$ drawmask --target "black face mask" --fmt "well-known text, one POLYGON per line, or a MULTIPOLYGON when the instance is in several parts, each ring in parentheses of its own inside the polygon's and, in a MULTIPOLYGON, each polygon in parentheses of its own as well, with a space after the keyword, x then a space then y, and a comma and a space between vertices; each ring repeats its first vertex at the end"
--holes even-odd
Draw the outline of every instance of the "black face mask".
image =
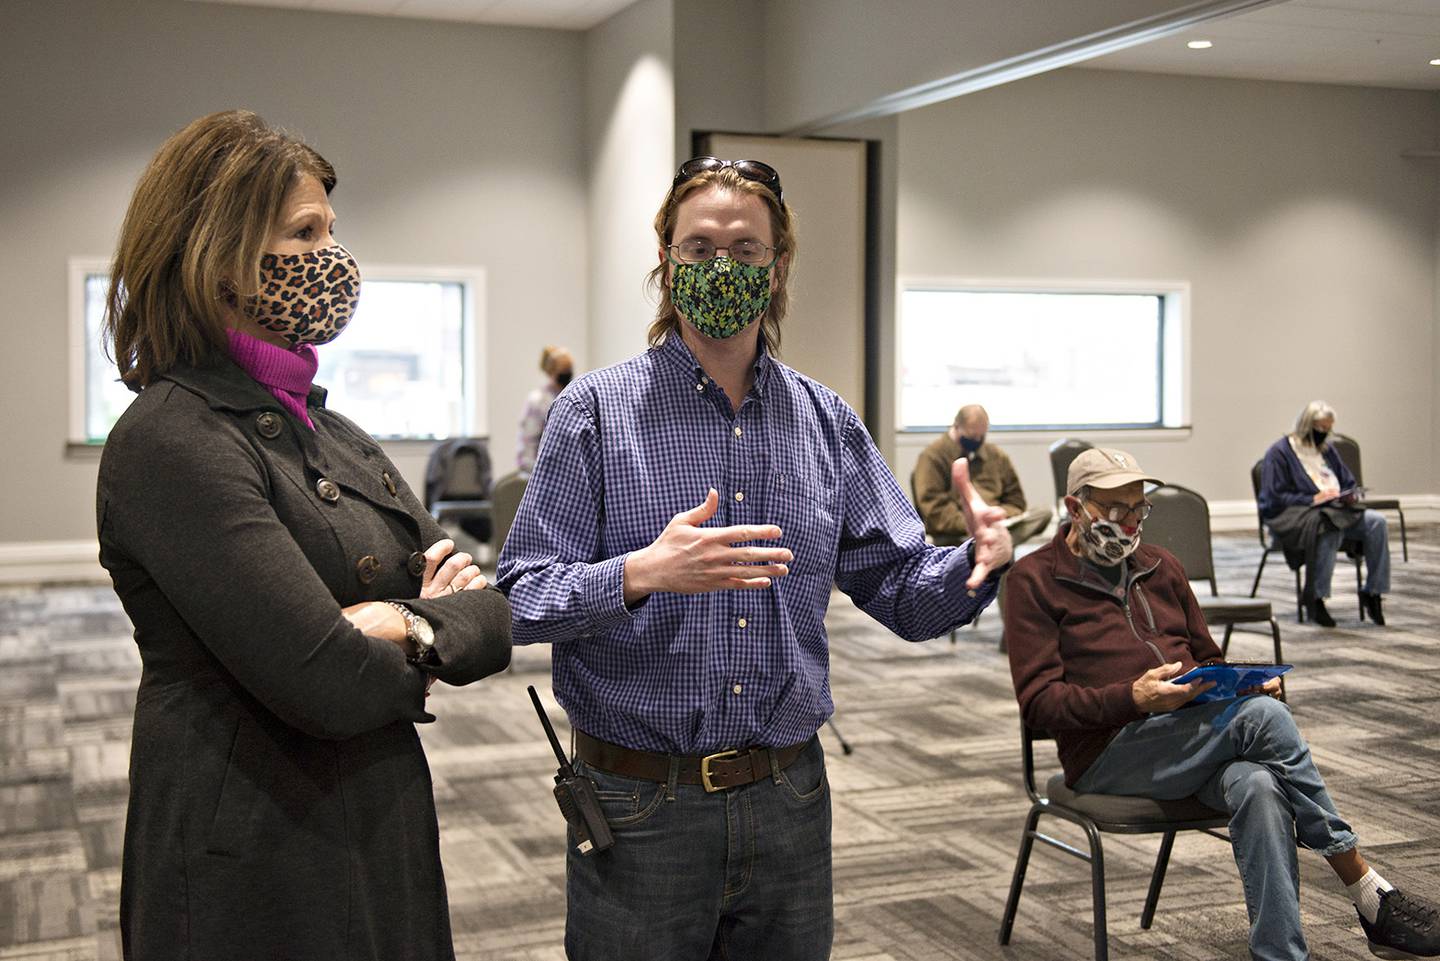
POLYGON ((573 377, 573 370, 567 369, 557 373, 554 378, 556 383, 562 388, 568 385, 571 381, 573 377))
POLYGON ((1311 441, 1316 448, 1322 447, 1329 435, 1329 431, 1324 431, 1317 429, 1312 429, 1310 436, 1311 441))
POLYGON ((979 449, 984 443, 984 439, 974 439, 963 435, 958 442, 965 453, 973 453, 979 449))

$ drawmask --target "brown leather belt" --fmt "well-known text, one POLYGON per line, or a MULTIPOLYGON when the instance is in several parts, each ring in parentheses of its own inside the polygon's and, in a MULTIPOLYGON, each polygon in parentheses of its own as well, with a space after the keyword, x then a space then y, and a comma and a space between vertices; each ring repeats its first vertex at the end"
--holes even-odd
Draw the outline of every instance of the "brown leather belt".
POLYGON ((679 762, 677 780, 679 784, 702 785, 708 793, 743 785, 772 776, 771 757, 782 771, 797 759, 809 742, 778 748, 755 747, 723 751, 705 756, 675 756, 626 748, 596 739, 578 730, 574 730, 576 758, 598 769, 624 777, 663 783, 669 780, 672 759, 679 762))

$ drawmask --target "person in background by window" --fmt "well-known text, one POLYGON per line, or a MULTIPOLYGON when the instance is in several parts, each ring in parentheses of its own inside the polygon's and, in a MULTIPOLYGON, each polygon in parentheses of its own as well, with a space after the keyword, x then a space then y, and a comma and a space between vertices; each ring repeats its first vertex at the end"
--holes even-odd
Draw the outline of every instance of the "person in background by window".
POLYGON ((914 470, 913 485, 917 508, 927 531, 937 545, 960 544, 970 535, 962 506, 951 482, 952 464, 962 456, 968 463, 970 482, 987 504, 1003 508, 1013 543, 1017 545, 1039 534, 1049 523, 1052 513, 1048 507, 1026 508, 1026 500, 1012 461, 1002 449, 987 441, 989 414, 978 403, 961 406, 947 432, 934 440, 921 454, 914 470))
POLYGON ((1333 408, 1321 399, 1307 403, 1298 416, 1294 430, 1271 445, 1264 458, 1259 506, 1262 518, 1287 551, 1304 553, 1306 570, 1302 598, 1311 619, 1320 626, 1333 627, 1336 623, 1325 607, 1324 599, 1329 597, 1338 549, 1347 541, 1362 545, 1367 575, 1361 598, 1366 612, 1376 625, 1385 625, 1382 598, 1390 589, 1390 564, 1387 521, 1383 515, 1355 504, 1361 498, 1353 475, 1329 441, 1336 417, 1333 408))
POLYGON ((573 358, 569 350, 563 347, 547 346, 541 353, 540 368, 547 378, 546 382, 532 391, 527 397, 519 424, 516 461, 518 473, 528 477, 534 470, 540 441, 549 412, 555 398, 573 378, 574 371, 573 358))
POLYGON ((325 405, 325 390, 313 385, 317 348, 343 332, 361 293, 357 262, 333 237, 335 170, 316 151, 244 110, 200 117, 167 140, 141 177, 119 233, 105 326, 122 380, 139 394, 109 434, 99 468, 97 515, 100 558, 132 623, 143 664, 134 717, 120 900, 121 941, 126 959, 382 958, 403 961, 454 959, 430 774, 415 724, 434 721, 424 705, 432 681, 464 685, 506 667, 510 648, 508 604, 431 519, 375 440, 325 405))
POLYGON ((976 537, 961 547, 927 546, 922 525, 855 412, 834 392, 775 359, 795 246, 794 221, 775 170, 762 162, 697 158, 682 164, 655 218, 659 304, 645 354, 579 378, 555 401, 535 470, 500 558, 497 579, 512 601, 518 643, 552 642, 554 689, 574 728, 578 771, 594 780, 616 840, 612 848, 587 857, 568 847, 566 952, 571 961, 702 961, 709 958, 829 959, 833 933, 830 800, 818 730, 832 712, 824 621, 833 583, 887 628, 912 641, 935 637, 969 621, 990 602, 1011 552, 1001 510, 985 506, 969 489, 963 460, 954 468, 976 537))

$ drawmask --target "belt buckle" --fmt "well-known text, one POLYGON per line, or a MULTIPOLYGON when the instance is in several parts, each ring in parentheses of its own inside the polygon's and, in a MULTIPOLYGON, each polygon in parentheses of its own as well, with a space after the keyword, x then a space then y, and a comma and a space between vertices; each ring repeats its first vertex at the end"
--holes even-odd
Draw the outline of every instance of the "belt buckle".
POLYGON ((725 789, 724 786, 719 786, 712 784, 711 779, 710 765, 712 761, 737 757, 742 753, 738 750, 726 750, 703 757, 700 764, 700 774, 703 787, 708 794, 725 789))

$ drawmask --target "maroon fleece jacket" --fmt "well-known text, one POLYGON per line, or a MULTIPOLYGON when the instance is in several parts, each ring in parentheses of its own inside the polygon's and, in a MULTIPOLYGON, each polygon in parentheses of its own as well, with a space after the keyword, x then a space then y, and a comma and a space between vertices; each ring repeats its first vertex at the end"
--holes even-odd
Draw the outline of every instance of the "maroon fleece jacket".
POLYGON ((1002 613, 1013 682, 1024 723, 1054 736, 1067 784, 1072 786, 1123 726, 1143 716, 1132 699, 1131 684, 1143 673, 1162 664, 1180 661, 1186 668, 1221 661, 1221 652, 1211 637, 1181 564, 1167 550, 1142 543, 1130 558, 1128 585, 1113 587, 1071 553, 1064 540, 1069 525, 1063 525, 1053 541, 1017 562, 1007 576, 1002 613))

